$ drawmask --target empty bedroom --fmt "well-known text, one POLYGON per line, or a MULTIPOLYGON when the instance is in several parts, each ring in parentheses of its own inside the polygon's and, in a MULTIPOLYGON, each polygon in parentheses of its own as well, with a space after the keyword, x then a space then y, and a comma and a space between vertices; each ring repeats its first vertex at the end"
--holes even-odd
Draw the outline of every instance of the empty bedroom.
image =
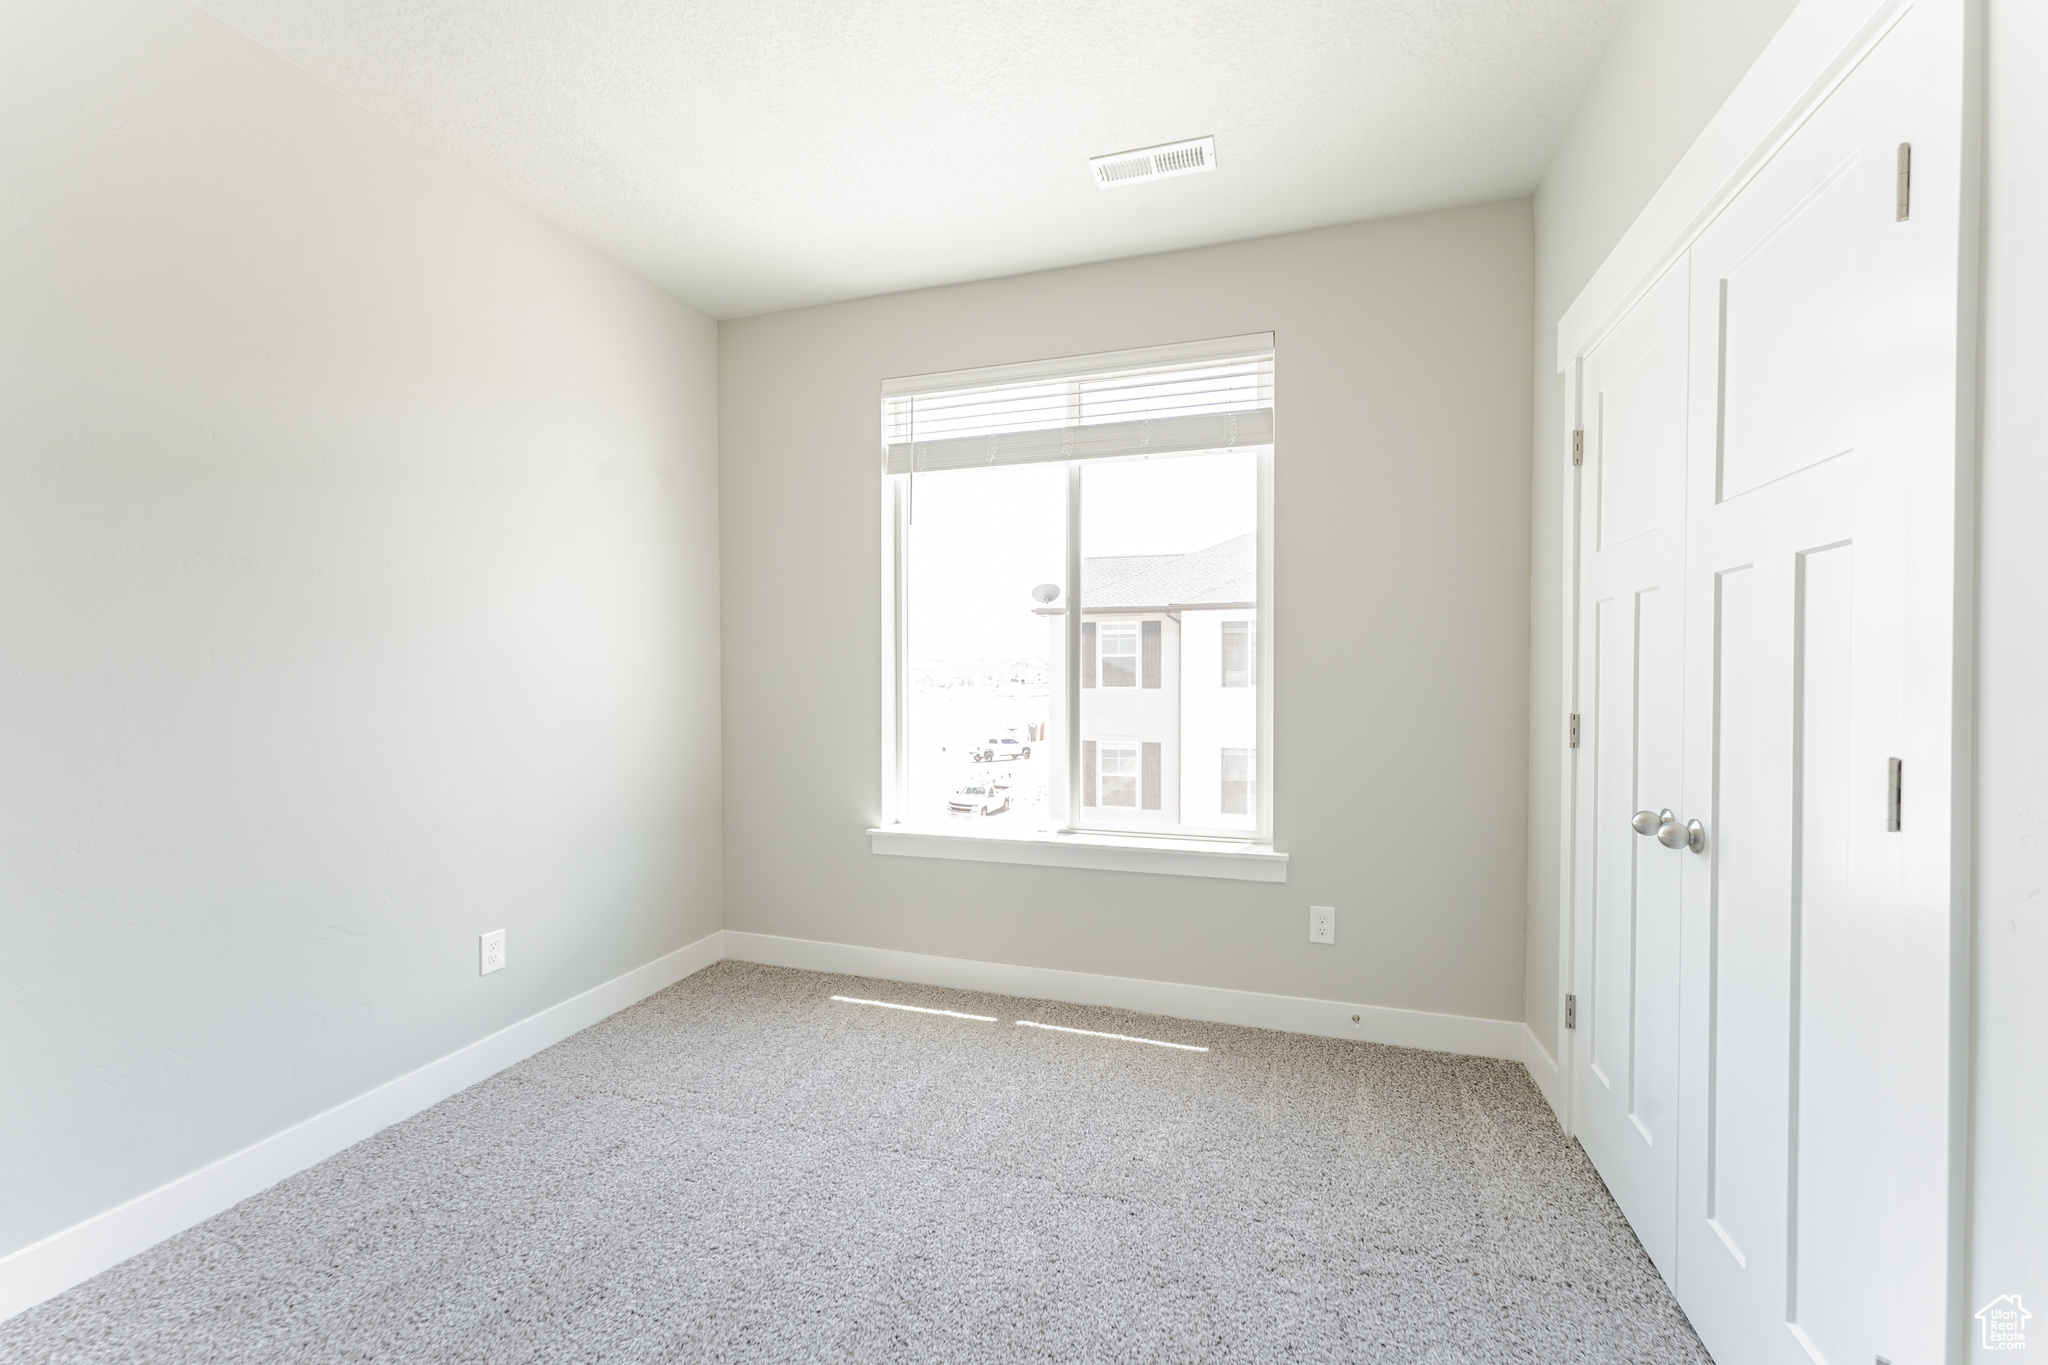
POLYGON ((1618 1365, 1965 1365, 2047 1346, 2048 808, 2048 95, 2048 11, 2031 0, 961 0, 0 0, 0 1362, 1614 1362, 1618 1365))

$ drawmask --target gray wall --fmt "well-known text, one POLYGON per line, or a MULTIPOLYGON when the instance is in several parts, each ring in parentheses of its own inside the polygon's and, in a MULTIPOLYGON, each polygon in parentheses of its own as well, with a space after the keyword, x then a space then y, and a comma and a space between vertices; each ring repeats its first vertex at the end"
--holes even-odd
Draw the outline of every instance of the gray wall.
MULTIPOLYGON (((2048 9, 2035 0, 1992 0, 1985 6, 1987 57, 1978 649, 1975 1064, 1972 1150, 1970 1314, 1997 1295, 2019 1293, 2035 1315, 2029 1341, 2037 1352, 2048 1341, 2048 1056, 2048 709, 2042 702, 2048 683, 2048 413, 2048 168, 2043 160, 2048 104, 2040 74, 2048 68, 2048 9)), ((1980 1359, 2011 1359, 1978 1347, 1980 1359)))
POLYGON ((1565 740, 1561 668, 1561 546, 1559 510, 1570 451, 1562 442, 1566 390, 1556 366, 1556 323, 1795 7, 1795 0, 1636 0, 1625 16, 1535 194, 1534 412, 1530 597, 1527 990, 1529 1026, 1555 1057, 1561 1000, 1558 983, 1559 779, 1565 740))
POLYGON ((1531 224, 1525 200, 730 321, 720 325, 727 928, 928 953, 1508 1019, 1522 1017, 1531 224), (1278 343, 1276 837, 1294 859, 1287 885, 871 856, 863 831, 879 818, 878 385, 884 377, 1271 329, 1278 343), (1337 946, 1307 943, 1306 906, 1339 907, 1337 946))
POLYGON ((71 1225, 718 928, 720 918, 714 326, 180 0, 15 0, 0 18, 0 749, 0 1255, 71 1225), (479 979, 476 934, 508 928, 509 967, 479 979))

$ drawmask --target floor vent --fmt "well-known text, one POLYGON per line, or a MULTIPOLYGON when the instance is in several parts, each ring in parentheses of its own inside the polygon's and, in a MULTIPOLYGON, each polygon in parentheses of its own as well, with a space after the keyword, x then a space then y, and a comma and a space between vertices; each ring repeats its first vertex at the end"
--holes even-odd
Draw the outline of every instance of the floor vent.
POLYGON ((1213 136, 1091 158, 1090 165, 1098 188, 1109 189, 1156 179, 1206 172, 1215 169, 1215 149, 1213 136))

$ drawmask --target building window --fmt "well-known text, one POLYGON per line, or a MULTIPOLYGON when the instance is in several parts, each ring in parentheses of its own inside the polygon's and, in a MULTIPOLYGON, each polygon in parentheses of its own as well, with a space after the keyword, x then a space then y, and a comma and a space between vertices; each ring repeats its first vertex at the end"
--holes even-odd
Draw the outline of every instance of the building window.
POLYGON ((1099 746, 1100 806, 1135 808, 1138 804, 1139 747, 1136 743, 1104 741, 1099 746))
POLYGON ((952 834, 972 828, 1263 836, 1256 754, 1270 719, 1270 689, 1260 688, 1257 621, 1265 614, 1274 418, 1271 337, 1262 336, 898 381, 883 386, 885 508, 895 529, 884 578, 895 586, 884 614, 892 686, 885 718, 887 823, 932 829, 950 811, 952 834), (1007 801, 967 801, 959 793, 1000 780, 1007 801), (1214 754, 1238 755, 1219 800, 1214 754))
POLYGON ((1221 752, 1221 809, 1224 814, 1244 815, 1250 812, 1256 805, 1256 776, 1252 750, 1241 748, 1224 748, 1221 752))
POLYGON ((1226 621, 1221 625, 1221 686, 1228 688, 1240 688, 1252 686, 1256 668, 1254 648, 1255 643, 1254 624, 1248 621, 1226 621))
POLYGON ((1135 687, 1138 682, 1138 623, 1134 621, 1106 621, 1099 624, 1098 645, 1100 661, 1100 685, 1104 687, 1135 687))

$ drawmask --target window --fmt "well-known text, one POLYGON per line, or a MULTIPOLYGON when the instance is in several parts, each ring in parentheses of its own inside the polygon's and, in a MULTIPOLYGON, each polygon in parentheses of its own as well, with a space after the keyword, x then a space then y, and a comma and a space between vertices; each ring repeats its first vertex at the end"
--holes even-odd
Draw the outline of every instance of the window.
POLYGON ((1246 621, 1226 621, 1221 625, 1221 686, 1228 688, 1250 687, 1255 674, 1254 635, 1253 623, 1246 621))
POLYGON ((1122 621, 1110 621, 1099 623, 1100 685, 1104 687, 1133 687, 1137 685, 1138 626, 1136 622, 1122 621))
POLYGON ((1100 743, 1100 805, 1107 807, 1136 807, 1138 803, 1138 746, 1134 743, 1106 742, 1100 743))
POLYGON ((1265 614, 1274 418, 1270 335, 898 381, 883 386, 885 513, 893 530, 885 566, 889 676, 884 824, 939 833, 1065 831, 1263 839, 1256 757, 1270 720, 1270 697, 1260 681, 1258 620, 1265 614), (994 800, 962 802, 979 785, 994 800))
POLYGON ((1255 806, 1255 768, 1251 751, 1243 748, 1224 748, 1221 752, 1221 784, 1220 803, 1223 814, 1248 814, 1255 806))
POLYGON ((1102 741, 1082 740, 1081 802, 1082 806, 1137 807, 1146 810, 1162 810, 1163 741, 1102 741))

